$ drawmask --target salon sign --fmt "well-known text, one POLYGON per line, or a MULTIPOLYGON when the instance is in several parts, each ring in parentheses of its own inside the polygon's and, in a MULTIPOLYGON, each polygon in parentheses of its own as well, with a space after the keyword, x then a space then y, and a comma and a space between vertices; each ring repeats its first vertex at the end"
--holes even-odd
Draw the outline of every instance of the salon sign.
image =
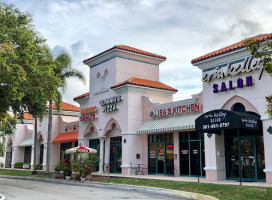
POLYGON ((97 110, 98 110, 96 106, 92 106, 90 107, 81 109, 80 112, 81 113, 80 120, 81 122, 86 121, 97 119, 97 113, 96 115, 97 110))
MULTIPOLYGON (((222 79, 226 77, 233 76, 237 75, 241 73, 248 73, 254 71, 259 71, 259 80, 261 79, 263 71, 262 59, 258 58, 246 57, 243 62, 237 63, 229 63, 224 67, 216 67, 215 70, 210 71, 204 74, 203 75, 202 81, 205 82, 209 82, 213 80, 214 79, 222 79)), ((213 84, 213 93, 224 92, 228 91, 229 90, 233 90, 245 87, 251 87, 254 83, 253 77, 252 76, 248 76, 244 79, 240 78, 235 79, 237 80, 222 81, 221 84, 213 84)))

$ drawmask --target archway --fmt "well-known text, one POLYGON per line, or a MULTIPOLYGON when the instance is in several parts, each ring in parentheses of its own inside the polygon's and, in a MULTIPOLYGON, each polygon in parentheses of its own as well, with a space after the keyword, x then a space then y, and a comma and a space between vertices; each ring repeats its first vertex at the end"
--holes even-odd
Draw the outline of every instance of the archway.
POLYGON ((117 121, 113 118, 111 118, 106 125, 104 129, 103 135, 106 136, 117 136, 121 134, 121 132, 122 132, 120 127, 117 121))
POLYGON ((109 120, 104 129, 104 133, 103 131, 104 136, 107 136, 105 143, 106 142, 105 152, 109 152, 108 156, 106 153, 105 157, 105 160, 110 162, 108 162, 110 166, 110 172, 113 173, 121 173, 122 155, 122 142, 121 129, 119 125, 116 120, 112 118, 112 119, 109 120))
POLYGON ((242 105, 245 107, 245 111, 249 112, 253 112, 258 114, 259 116, 260 114, 259 112, 254 105, 247 100, 242 97, 241 97, 237 95, 234 96, 227 101, 226 102, 222 107, 221 109, 228 110, 232 110, 234 105, 238 103, 244 104, 242 105))
POLYGON ((95 125, 92 123, 90 123, 86 128, 84 132, 84 138, 93 139, 98 139, 98 132, 95 125))
MULTIPOLYGON (((85 145, 88 145, 88 147, 98 150, 97 151, 98 158, 100 154, 100 141, 98 137, 98 132, 95 125, 92 123, 90 123, 86 128, 84 132, 84 139, 88 141, 85 141, 85 145)), ((99 169, 99 159, 94 163, 94 171, 98 171, 99 169)))

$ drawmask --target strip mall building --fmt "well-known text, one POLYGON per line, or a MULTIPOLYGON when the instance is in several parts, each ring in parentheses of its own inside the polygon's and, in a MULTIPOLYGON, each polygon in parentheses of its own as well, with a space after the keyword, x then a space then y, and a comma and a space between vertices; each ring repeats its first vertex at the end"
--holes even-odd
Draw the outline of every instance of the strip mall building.
MULTIPOLYGON (((173 101, 173 96, 177 90, 159 81, 159 65, 167 59, 165 57, 123 45, 116 46, 86 60, 84 62, 90 69, 89 92, 74 98, 80 105, 79 126, 75 120, 76 112, 71 116, 60 116, 63 124, 66 118, 67 124, 61 125, 53 138, 52 155, 62 156, 62 150, 75 145, 87 146, 98 149, 100 156, 99 166, 96 170, 103 173, 107 165, 112 173, 135 174, 135 167, 132 172, 130 168, 136 164, 143 164, 144 174, 172 175, 177 176, 201 176, 213 181, 228 179, 237 180, 241 177, 243 181, 265 181, 272 184, 272 130, 272 121, 266 113, 266 96, 272 95, 272 78, 263 70, 261 61, 252 57, 241 42, 240 42, 192 60, 192 64, 202 70, 203 78, 203 91, 189 99, 178 101, 173 101), (70 126, 76 130, 65 130, 70 126)), ((12 147, 12 142, 16 141, 15 149, 18 159, 20 146, 25 146, 26 142, 22 144, 23 138, 16 140, 14 135, 5 145, 12 147)), ((271 34, 263 34, 255 37, 260 40, 271 39, 271 34)), ((45 124, 41 130, 45 145, 47 129, 45 124)), ((26 127, 25 139, 32 138, 28 133, 32 126, 26 127)), ((17 160, 13 158, 13 163, 17 160)))
MULTIPOLYGON (((203 76, 203 91, 189 99, 173 102, 173 96, 178 90, 159 82, 159 66, 161 62, 166 61, 165 57, 123 45, 116 46, 84 61, 90 67, 90 79, 89 92, 73 99, 80 104, 81 116, 79 124, 79 144, 100 147, 100 163, 99 172, 103 171, 105 165, 109 165, 112 173, 131 174, 131 164, 142 164, 148 174, 172 174, 176 176, 195 176, 199 175, 209 180, 239 179, 240 175, 243 181, 261 181, 272 182, 272 148, 270 144, 272 140, 272 122, 266 113, 266 101, 265 97, 272 94, 271 77, 263 70, 260 60, 253 59, 241 42, 235 44, 192 60, 192 64, 202 70, 203 76)), ((271 38, 271 34, 263 34, 255 37, 262 40, 271 38)))

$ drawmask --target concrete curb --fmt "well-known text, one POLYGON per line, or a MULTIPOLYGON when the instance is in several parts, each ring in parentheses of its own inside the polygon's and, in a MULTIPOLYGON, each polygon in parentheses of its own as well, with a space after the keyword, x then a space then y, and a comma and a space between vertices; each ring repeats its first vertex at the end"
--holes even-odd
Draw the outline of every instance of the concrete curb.
POLYGON ((48 178, 29 177, 19 176, 12 176, 0 175, 0 178, 17 179, 24 180, 28 180, 53 183, 62 184, 81 186, 90 186, 94 187, 112 189, 119 190, 132 191, 149 193, 159 195, 174 197, 189 199, 200 200, 218 200, 220 199, 207 195, 206 195, 195 193, 176 190, 167 189, 151 187, 139 186, 128 185, 122 184, 117 184, 107 183, 95 182, 75 181, 58 179, 48 178))

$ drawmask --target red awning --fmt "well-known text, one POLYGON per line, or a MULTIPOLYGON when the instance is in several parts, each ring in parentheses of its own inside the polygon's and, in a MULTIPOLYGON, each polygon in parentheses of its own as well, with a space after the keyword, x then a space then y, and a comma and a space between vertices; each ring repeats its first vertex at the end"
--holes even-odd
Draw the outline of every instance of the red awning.
POLYGON ((54 143, 62 143, 67 142, 78 141, 78 135, 79 135, 78 131, 75 131, 73 132, 62 133, 60 134, 51 142, 54 143))

